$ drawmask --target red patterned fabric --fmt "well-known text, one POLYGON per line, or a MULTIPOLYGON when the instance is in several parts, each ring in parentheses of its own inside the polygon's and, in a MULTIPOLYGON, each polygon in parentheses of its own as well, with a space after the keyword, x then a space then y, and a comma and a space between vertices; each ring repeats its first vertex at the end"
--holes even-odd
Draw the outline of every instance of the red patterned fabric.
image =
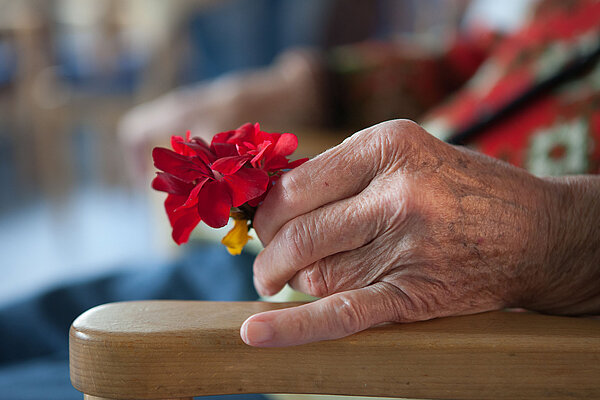
MULTIPOLYGON (((422 122, 428 131, 443 139, 449 139, 452 134, 473 126, 484 116, 494 115, 521 95, 556 75, 575 59, 591 53, 600 46, 600 0, 542 0, 537 4, 528 23, 512 34, 502 37, 481 27, 477 32, 464 32, 451 41, 448 51, 436 54, 406 43, 366 43, 336 50, 329 60, 335 87, 333 106, 338 121, 344 121, 347 128, 359 129, 390 118, 410 118, 422 122)), ((479 133, 476 138, 467 144, 487 154, 507 161, 539 175, 555 175, 585 173, 600 173, 600 63, 596 63, 591 69, 554 86, 543 94, 520 104, 516 111, 502 117, 479 133)))
MULTIPOLYGON (((561 2, 542 2, 536 15, 528 25, 500 43, 481 66, 477 72, 457 94, 443 105, 431 112, 425 119, 425 127, 441 138, 447 138, 450 134, 475 123, 482 114, 492 114, 527 90, 561 70, 576 57, 589 53, 600 46, 600 1, 565 1, 561 2)), ((502 159, 540 175, 555 175, 600 172, 600 63, 596 63, 590 70, 554 88, 548 93, 524 105, 516 112, 489 127, 470 144, 484 153, 502 159)))

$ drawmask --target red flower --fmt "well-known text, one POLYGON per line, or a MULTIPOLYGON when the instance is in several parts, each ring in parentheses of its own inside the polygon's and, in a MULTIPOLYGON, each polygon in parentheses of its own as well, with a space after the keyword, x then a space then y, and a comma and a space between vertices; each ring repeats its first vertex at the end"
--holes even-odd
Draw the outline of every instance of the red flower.
POLYGON ((306 162, 308 158, 301 159, 290 162, 287 157, 295 151, 298 145, 298 139, 294 134, 288 133, 270 133, 261 131, 258 123, 252 124, 248 123, 235 130, 219 133, 212 140, 211 147, 217 151, 227 148, 229 153, 234 145, 238 155, 252 156, 250 162, 253 167, 266 171, 269 175, 269 186, 263 195, 252 200, 248 204, 255 207, 262 201, 272 186, 285 170, 292 169, 306 162))
POLYGON ((201 221, 214 228, 226 226, 232 207, 244 207, 246 219, 252 220, 252 207, 258 206, 274 183, 285 170, 294 168, 308 159, 303 159, 291 162, 286 158, 296 150, 298 141, 295 135, 288 133, 269 133, 261 131, 258 124, 246 124, 236 130, 219 133, 213 139, 210 146, 200 138, 190 138, 190 131, 185 138, 172 135, 171 144, 174 151, 163 148, 155 148, 152 153, 155 166, 164 172, 158 172, 151 185, 154 189, 168 193, 165 206, 173 231, 172 235, 177 244, 186 242, 195 226, 201 221))
POLYGON ((189 139, 189 131, 185 139, 175 136, 170 140, 174 151, 163 148, 155 148, 152 153, 155 166, 165 172, 159 172, 151 184, 154 189, 169 193, 164 205, 173 229, 173 239, 179 244, 186 242, 195 226, 201 221, 214 228, 225 226, 228 220, 231 207, 238 207, 266 192, 269 180, 266 172, 246 165, 251 159, 251 155, 242 155, 229 151, 225 153, 226 147, 222 147, 216 152, 202 140, 197 138, 189 139))
POLYGON ((278 172, 283 169, 293 169, 308 160, 307 158, 301 159, 291 162, 286 158, 296 150, 298 143, 298 139, 294 134, 288 133, 270 133, 261 131, 258 123, 254 124, 248 123, 235 130, 219 133, 213 139, 211 145, 215 150, 222 146, 235 145, 238 155, 253 155, 251 162, 253 167, 262 169, 268 172, 278 172))

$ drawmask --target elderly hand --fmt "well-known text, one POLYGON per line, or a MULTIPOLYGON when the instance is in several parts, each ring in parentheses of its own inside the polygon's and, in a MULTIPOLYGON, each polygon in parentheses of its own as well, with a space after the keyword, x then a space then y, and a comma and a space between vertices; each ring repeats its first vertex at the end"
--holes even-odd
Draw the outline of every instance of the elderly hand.
POLYGON ((444 316, 476 313, 511 306, 521 306, 556 312, 581 312, 581 305, 593 297, 597 308, 598 285, 589 285, 590 277, 600 278, 598 271, 561 258, 567 237, 561 225, 573 215, 563 211, 569 201, 570 185, 562 181, 536 178, 525 171, 466 149, 448 145, 438 140, 410 121, 390 121, 359 132, 336 147, 284 175, 257 212, 253 225, 265 247, 254 263, 255 286, 262 295, 273 295, 288 282, 293 288, 323 299, 297 307, 258 314, 249 318, 241 328, 242 339, 252 346, 285 346, 343 337, 383 322, 409 322, 444 316))

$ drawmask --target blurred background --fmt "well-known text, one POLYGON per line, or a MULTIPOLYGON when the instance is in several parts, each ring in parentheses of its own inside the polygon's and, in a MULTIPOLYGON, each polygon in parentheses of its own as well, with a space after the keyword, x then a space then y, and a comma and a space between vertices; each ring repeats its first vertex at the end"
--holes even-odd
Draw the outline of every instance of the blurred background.
MULTIPOLYGON (((143 153, 134 155, 121 121, 130 108, 154 99, 175 88, 270 65, 288 48, 306 47, 324 49, 368 39, 408 38, 435 43, 458 24, 466 1, 443 1, 229 0, 118 0, 0 0, 0 255, 0 304, 22 298, 40 289, 130 265, 143 265, 145 260, 157 261, 175 256, 166 220, 161 208, 162 193, 153 201, 148 185, 153 174, 146 167, 140 175, 131 159, 142 157, 148 167, 151 146, 143 146, 143 153)), ((263 127, 300 134, 303 145, 297 156, 311 155, 338 142, 348 131, 327 135, 315 121, 270 121, 266 120, 263 127)), ((226 109, 220 109, 222 130, 237 127, 239 117, 226 109)), ((183 124, 182 131, 163 132, 151 141, 159 144, 172 134, 180 134, 195 127, 183 124)))
MULTIPOLYGON (((153 298, 221 300, 256 300, 251 278, 253 254, 259 247, 257 239, 243 256, 231 257, 218 242, 224 233, 198 229, 190 242, 178 248, 171 238, 171 231, 162 203, 166 195, 149 189, 154 174, 150 150, 157 145, 167 145, 170 135, 184 135, 187 130, 205 138, 248 122, 260 122, 262 130, 298 134, 300 146, 292 158, 316 155, 360 129, 390 118, 410 118, 422 122, 421 117, 474 75, 475 85, 492 86, 476 72, 499 36, 519 29, 533 0, 225 0, 0 0, 0 400, 81 398, 68 381, 68 327, 77 315, 89 308, 108 301, 153 298)), ((500 74, 496 68, 480 68, 497 80, 500 74)), ((442 125, 435 122, 426 128, 433 134, 442 125)), ((249 399, 265 399, 259 396, 243 396, 249 399)))

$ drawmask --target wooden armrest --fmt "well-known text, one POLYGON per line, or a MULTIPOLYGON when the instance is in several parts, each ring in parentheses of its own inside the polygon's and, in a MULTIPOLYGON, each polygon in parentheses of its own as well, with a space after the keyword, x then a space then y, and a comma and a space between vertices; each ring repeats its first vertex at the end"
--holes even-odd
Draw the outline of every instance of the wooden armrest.
POLYGON ((239 337, 240 326, 247 317, 258 312, 292 306, 299 303, 160 301, 144 301, 107 304, 89 310, 76 319, 70 330, 70 369, 73 386, 88 395, 117 399, 179 398, 203 395, 242 393, 314 393, 449 399, 600 398, 600 320, 548 316, 528 313, 493 312, 469 316, 446 318, 411 324, 387 324, 341 339, 288 348, 255 348, 245 345, 239 337))

